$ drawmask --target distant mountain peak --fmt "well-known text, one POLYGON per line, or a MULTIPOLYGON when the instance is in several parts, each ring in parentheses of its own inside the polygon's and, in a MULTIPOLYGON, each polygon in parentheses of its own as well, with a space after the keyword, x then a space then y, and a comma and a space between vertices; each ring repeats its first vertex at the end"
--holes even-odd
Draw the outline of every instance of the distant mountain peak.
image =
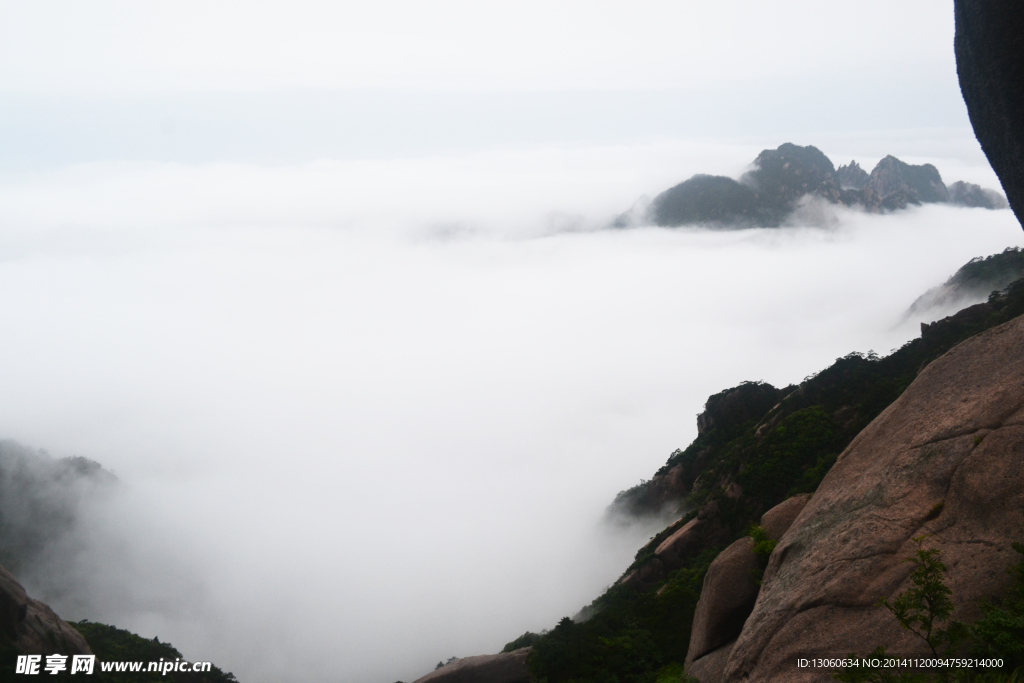
POLYGON ((855 160, 837 169, 826 155, 813 145, 802 146, 787 142, 774 149, 763 150, 755 159, 750 170, 737 180, 729 177, 699 174, 659 194, 639 216, 635 210, 621 215, 614 223, 614 227, 624 227, 641 222, 667 227, 698 225, 715 228, 778 227, 786 221, 804 197, 818 197, 832 204, 854 207, 873 213, 891 212, 924 203, 949 203, 992 209, 1007 208, 1006 200, 998 192, 960 181, 947 188, 937 168, 931 164, 913 165, 889 155, 880 160, 869 175, 855 160))

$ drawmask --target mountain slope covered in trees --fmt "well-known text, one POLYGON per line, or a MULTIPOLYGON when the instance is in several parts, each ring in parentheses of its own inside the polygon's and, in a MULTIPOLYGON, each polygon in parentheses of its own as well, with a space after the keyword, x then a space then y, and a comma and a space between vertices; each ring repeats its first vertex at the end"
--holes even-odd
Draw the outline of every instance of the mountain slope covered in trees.
POLYGON ((652 479, 619 494, 611 507, 615 513, 630 515, 659 514, 668 504, 691 510, 641 548, 618 582, 574 618, 566 617, 544 634, 525 634, 508 647, 533 646, 528 665, 533 679, 550 683, 574 681, 625 681, 647 682, 681 680, 694 614, 707 568, 723 548, 747 535, 765 512, 795 494, 813 492, 841 453, 857 434, 900 396, 925 366, 964 340, 1024 314, 1024 280, 1017 280, 983 302, 935 323, 922 325, 922 335, 886 357, 851 353, 802 383, 780 389, 764 383, 748 382, 711 396, 698 420, 699 435, 687 448, 675 451, 652 479))

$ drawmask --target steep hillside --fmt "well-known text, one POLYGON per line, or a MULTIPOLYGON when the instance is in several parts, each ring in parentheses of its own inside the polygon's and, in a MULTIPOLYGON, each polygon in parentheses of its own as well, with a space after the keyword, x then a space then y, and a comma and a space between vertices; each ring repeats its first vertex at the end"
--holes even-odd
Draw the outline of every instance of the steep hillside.
MULTIPOLYGON (((612 508, 621 514, 659 513, 669 504, 692 510, 647 543, 616 584, 573 619, 567 617, 548 632, 533 639, 529 664, 534 678, 552 683, 560 681, 643 681, 678 680, 690 646, 694 619, 708 570, 723 551, 744 539, 753 525, 763 525, 782 502, 794 496, 815 491, 841 454, 861 431, 904 393, 925 367, 964 340, 1024 314, 1024 279, 981 303, 921 329, 923 334, 886 358, 852 353, 801 384, 780 389, 761 383, 747 383, 712 396, 698 419, 699 435, 688 448, 675 452, 653 479, 618 495, 612 508)), ((765 562, 776 539, 765 531, 764 542, 745 540, 749 547, 737 556, 740 565, 763 544, 765 562)), ((739 627, 734 623, 728 637, 735 638, 739 627)))
MULTIPOLYGON (((1024 613, 1012 605, 1014 575, 1023 576, 1019 542, 1024 534, 1024 380, 1024 318, 1018 318, 967 340, 925 368, 904 394, 865 429, 842 455, 770 555, 759 595, 734 644, 722 644, 720 677, 708 666, 702 680, 766 682, 784 680, 826 683, 834 672, 822 666, 801 671, 794 665, 796 657, 821 658, 835 653, 867 655, 880 646, 905 656, 972 655, 998 658, 1006 669, 1024 665, 1024 613), (927 602, 905 597, 902 626, 900 599, 922 588, 928 596, 927 602), (930 575, 910 576, 915 567, 905 557, 927 566, 930 575), (1003 615, 980 628, 976 624, 998 611, 1003 615), (881 599, 897 607, 893 612, 878 606, 881 599), (915 613, 928 621, 905 621, 915 613), (936 589, 943 582, 949 593, 936 589)), ((966 680, 967 668, 942 679, 966 680)))

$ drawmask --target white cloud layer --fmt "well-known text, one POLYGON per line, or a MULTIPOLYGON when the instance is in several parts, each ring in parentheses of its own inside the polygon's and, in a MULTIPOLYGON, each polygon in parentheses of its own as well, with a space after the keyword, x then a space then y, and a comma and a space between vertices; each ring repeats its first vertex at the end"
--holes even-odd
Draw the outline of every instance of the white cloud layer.
MULTIPOLYGON (((88 455, 118 472, 125 492, 112 506, 94 510, 89 552, 78 558, 79 592, 54 602, 62 615, 108 622, 174 643, 189 657, 214 660, 246 681, 315 680, 374 681, 412 680, 443 658, 495 651, 523 631, 547 628, 588 602, 617 577, 649 530, 605 531, 597 522, 616 492, 648 476, 695 435, 694 417, 709 394, 745 380, 794 383, 852 350, 886 352, 916 335, 916 321, 898 325, 906 306, 969 259, 1024 242, 1012 213, 929 205, 886 217, 843 211, 833 229, 798 227, 770 231, 596 230, 643 192, 656 192, 698 171, 738 174, 763 146, 677 141, 655 146, 493 152, 390 161, 322 162, 300 166, 93 164, 8 178, 0 186, 0 358, 0 434, 60 455, 88 455)), ((903 140, 835 138, 820 145, 838 163, 853 155, 869 168, 883 153, 936 162, 947 178, 994 184, 974 142, 963 134, 929 146, 926 135, 903 140)))

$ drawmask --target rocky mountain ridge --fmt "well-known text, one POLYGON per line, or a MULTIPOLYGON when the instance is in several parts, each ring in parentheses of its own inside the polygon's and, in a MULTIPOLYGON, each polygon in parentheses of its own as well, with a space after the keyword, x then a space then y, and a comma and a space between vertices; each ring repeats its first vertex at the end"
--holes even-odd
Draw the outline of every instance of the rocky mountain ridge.
POLYGON ((752 168, 736 180, 728 177, 699 174, 661 193, 643 211, 623 213, 613 224, 619 228, 636 224, 652 224, 665 227, 696 225, 715 228, 776 227, 784 224, 802 202, 815 200, 877 213, 894 211, 925 203, 945 203, 991 209, 1008 208, 1007 200, 998 192, 959 180, 948 188, 932 164, 910 165, 890 155, 882 158, 869 174, 854 161, 837 169, 829 158, 816 147, 784 143, 775 149, 762 151, 752 163, 752 168))

